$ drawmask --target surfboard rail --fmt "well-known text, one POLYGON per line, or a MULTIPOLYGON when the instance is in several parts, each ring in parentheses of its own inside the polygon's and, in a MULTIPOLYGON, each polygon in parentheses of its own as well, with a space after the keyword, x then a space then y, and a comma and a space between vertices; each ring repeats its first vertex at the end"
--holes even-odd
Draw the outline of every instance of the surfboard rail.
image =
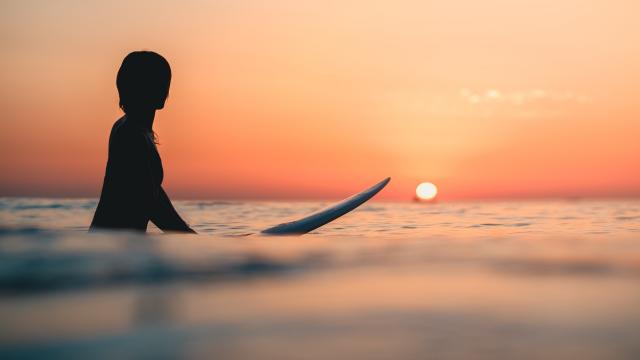
POLYGON ((311 214, 300 219, 280 224, 261 231, 261 234, 274 235, 301 235, 307 233, 328 223, 350 212, 370 199, 379 192, 390 182, 391 178, 387 177, 371 187, 341 201, 311 214))

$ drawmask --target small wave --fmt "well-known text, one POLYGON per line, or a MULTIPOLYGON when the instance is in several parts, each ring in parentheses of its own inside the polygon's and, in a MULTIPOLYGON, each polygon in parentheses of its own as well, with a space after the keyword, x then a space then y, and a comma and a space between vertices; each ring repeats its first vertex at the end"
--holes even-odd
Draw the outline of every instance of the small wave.
POLYGON ((114 256, 91 253, 57 254, 43 254, 35 251, 34 253, 9 256, 0 254, 0 260, 3 264, 0 271, 0 292, 4 294, 48 291, 60 289, 81 288, 131 283, 153 283, 173 281, 213 280, 224 278, 233 278, 299 271, 308 263, 307 259, 289 262, 274 259, 258 257, 246 257, 227 262, 223 262, 212 260, 203 264, 193 263, 183 263, 162 257, 150 256, 139 256, 135 258, 128 256, 114 256))
POLYGON ((476 224, 468 226, 471 228, 486 227, 490 227, 501 226, 505 224, 495 223, 483 223, 481 224, 476 224))
POLYGON ((364 206, 358 211, 365 212, 383 212, 388 211, 388 209, 384 207, 377 206, 373 206, 369 205, 370 206, 364 206))
POLYGON ((240 202, 228 201, 215 201, 184 201, 183 204, 187 207, 193 207, 197 208, 201 210, 214 207, 237 206, 244 204, 240 202))
POLYGON ((193 239, 157 236, 149 236, 126 232, 109 232, 94 234, 49 231, 37 228, 0 228, 0 294, 14 294, 126 284, 161 283, 173 281, 192 281, 250 277, 297 272, 319 264, 318 254, 302 252, 293 257, 284 258, 276 254, 252 252, 240 249, 214 248, 201 248, 203 238, 193 239), (162 245, 175 246, 175 240, 185 244, 186 253, 167 250, 162 245))
POLYGON ((617 215, 616 220, 625 221, 629 221, 636 220, 640 219, 640 216, 618 216, 617 215))
POLYGON ((55 204, 20 204, 13 206, 12 210, 21 210, 42 209, 70 209, 74 208, 74 206, 57 203, 53 203, 55 204))
POLYGON ((530 223, 522 222, 520 223, 486 223, 470 225, 469 227, 471 228, 486 227, 496 227, 500 226, 515 227, 522 227, 529 226, 532 224, 530 223))
POLYGON ((540 259, 515 259, 509 260, 498 261, 492 266, 499 271, 509 272, 524 273, 532 275, 605 275, 622 269, 604 261, 594 260, 577 260, 565 259, 561 261, 556 261, 540 259))
POLYGON ((32 199, 17 200, 11 199, 0 199, 0 209, 4 210, 13 211, 40 210, 71 210, 76 209, 91 210, 97 206, 97 200, 65 200, 61 201, 32 199))
POLYGON ((8 227, 0 227, 0 236, 29 236, 38 235, 49 234, 52 232, 49 230, 36 227, 20 227, 16 228, 8 227))

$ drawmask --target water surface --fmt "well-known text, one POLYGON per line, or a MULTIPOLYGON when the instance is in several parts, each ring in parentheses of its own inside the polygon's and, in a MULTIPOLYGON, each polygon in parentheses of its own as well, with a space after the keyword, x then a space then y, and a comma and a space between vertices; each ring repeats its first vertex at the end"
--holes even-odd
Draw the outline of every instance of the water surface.
POLYGON ((147 237, 128 233, 86 234, 86 228, 96 204, 94 200, 14 199, 0 199, 0 357, 95 358, 120 357, 167 358, 373 358, 388 359, 409 358, 637 359, 640 352, 640 201, 555 201, 420 204, 371 203, 313 233, 300 237, 268 237, 248 234, 316 210, 327 203, 179 201, 176 205, 201 236, 151 234, 147 237))

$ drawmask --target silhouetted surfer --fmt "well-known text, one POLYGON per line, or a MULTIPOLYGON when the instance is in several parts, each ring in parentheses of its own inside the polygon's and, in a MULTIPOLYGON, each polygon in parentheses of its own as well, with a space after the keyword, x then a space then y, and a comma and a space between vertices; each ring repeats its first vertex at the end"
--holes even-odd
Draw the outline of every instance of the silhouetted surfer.
POLYGON ((171 77, 171 70, 167 60, 155 52, 139 51, 126 56, 118 72, 116 81, 120 99, 119 104, 125 115, 115 122, 110 134, 108 158, 101 196, 90 229, 127 229, 145 231, 150 220, 163 231, 194 232, 177 213, 162 187, 163 171, 160 157, 157 150, 153 125, 156 110, 163 108, 169 92, 171 77))

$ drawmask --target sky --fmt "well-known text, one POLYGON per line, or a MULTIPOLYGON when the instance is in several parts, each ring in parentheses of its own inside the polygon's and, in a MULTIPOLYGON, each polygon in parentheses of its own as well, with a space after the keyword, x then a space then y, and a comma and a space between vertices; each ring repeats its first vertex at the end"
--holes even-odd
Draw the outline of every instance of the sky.
POLYGON ((114 78, 124 55, 134 50, 154 50, 167 58, 174 72, 167 107, 157 113, 155 125, 165 172, 164 186, 173 198, 308 199, 341 198, 391 175, 393 181, 379 196, 388 200, 411 200, 420 181, 436 183, 441 200, 536 198, 615 197, 640 196, 640 104, 637 93, 640 83, 640 2, 624 0, 533 0, 257 1, 86 1, 4 0, 0 6, 0 196, 98 197, 102 185, 110 127, 121 115, 114 78))

